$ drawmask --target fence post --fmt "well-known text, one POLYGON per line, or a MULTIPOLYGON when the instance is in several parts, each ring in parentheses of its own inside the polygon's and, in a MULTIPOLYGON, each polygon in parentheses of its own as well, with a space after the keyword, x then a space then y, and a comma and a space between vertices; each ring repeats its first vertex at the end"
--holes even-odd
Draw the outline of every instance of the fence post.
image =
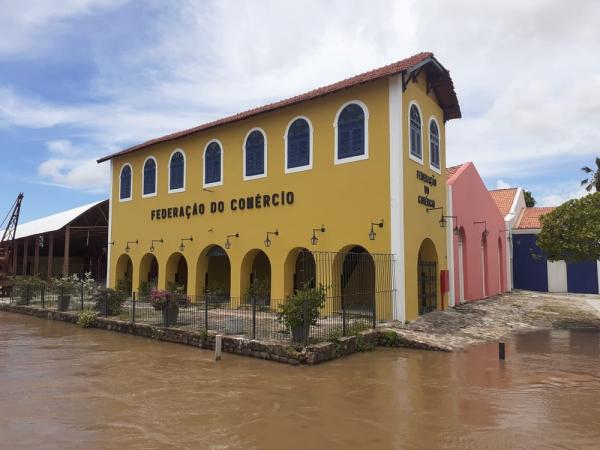
POLYGON ((311 324, 309 323, 308 304, 308 298, 304 298, 303 305, 303 342, 304 346, 307 346, 308 344, 311 324))
POLYGON ((83 311, 84 307, 84 284, 82 280, 81 287, 81 311, 83 311))
POLYGON ((135 292, 132 292, 132 322, 135 323, 136 304, 136 297, 135 292))
POLYGON ((27 283, 26 287, 25 285, 26 289, 25 304, 29 306, 30 298, 30 287, 27 283))
POLYGON ((343 293, 341 297, 342 315, 342 326, 343 324, 342 331, 342 335, 345 336, 346 336, 346 330, 347 326, 346 325, 346 314, 344 298, 343 293))
POLYGON ((204 328, 208 333, 208 298, 209 298, 205 293, 204 298, 204 322, 205 326, 204 328))
POLYGON ((252 302, 252 339, 256 339, 256 297, 257 296, 253 295, 251 296, 252 302))
POLYGON ((108 296, 104 296, 103 303, 104 317, 107 317, 107 306, 108 296))
POLYGON ((60 291, 60 296, 57 303, 56 308, 58 310, 60 310, 63 302, 64 292, 64 286, 61 286, 60 291))
POLYGON ((377 311, 376 307, 377 299, 377 294, 376 292, 373 300, 372 317, 372 324, 374 330, 376 327, 376 313, 377 311))
POLYGON ((41 290, 41 306, 43 310, 45 307, 45 285, 42 285, 41 290))

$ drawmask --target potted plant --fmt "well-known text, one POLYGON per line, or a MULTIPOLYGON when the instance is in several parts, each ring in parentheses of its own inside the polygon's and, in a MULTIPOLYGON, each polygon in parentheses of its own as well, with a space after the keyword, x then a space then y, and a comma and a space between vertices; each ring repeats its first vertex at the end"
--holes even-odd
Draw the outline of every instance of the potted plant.
POLYGON ((254 302, 258 307, 262 307, 270 305, 270 295, 271 291, 269 282, 265 280, 255 279, 254 280, 246 292, 246 296, 248 303, 252 304, 254 302))
POLYGON ((92 297, 92 300, 95 304, 95 308, 98 312, 107 316, 115 316, 120 314, 121 312, 122 305, 126 298, 126 294, 122 291, 118 291, 110 288, 98 288, 92 297))
POLYGON ((71 297, 71 293, 74 291, 77 286, 81 286, 81 282, 77 274, 69 275, 58 277, 53 278, 51 283, 54 288, 58 290, 58 298, 57 307, 58 311, 66 311, 69 309, 71 297))
POLYGON ((147 301, 149 297, 150 293, 152 289, 156 289, 157 285, 157 283, 155 279, 154 279, 150 281, 142 281, 140 282, 139 291, 139 300, 142 301, 147 301))
POLYGON ((154 309, 162 311, 163 319, 163 323, 165 327, 168 327, 176 324, 180 307, 187 305, 187 297, 183 294, 164 290, 152 289, 150 292, 150 302, 154 309))
POLYGON ((308 340, 311 325, 316 325, 319 318, 326 299, 326 288, 322 285, 313 288, 306 283, 303 288, 297 291, 287 298, 285 302, 279 305, 278 319, 282 322, 286 329, 290 331, 293 342, 305 342, 308 340))

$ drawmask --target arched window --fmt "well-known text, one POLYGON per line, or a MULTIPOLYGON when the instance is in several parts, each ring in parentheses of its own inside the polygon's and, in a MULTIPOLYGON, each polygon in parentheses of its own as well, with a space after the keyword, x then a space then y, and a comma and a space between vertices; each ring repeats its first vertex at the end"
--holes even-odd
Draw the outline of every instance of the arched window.
POLYGON ((337 151, 336 158, 339 160, 358 157, 366 155, 365 148, 366 137, 365 128, 365 113, 362 107, 356 103, 351 103, 343 108, 337 120, 337 151))
POLYGON ((296 118, 291 124, 288 129, 286 137, 286 170, 293 171, 296 169, 310 167, 311 163, 311 132, 310 125, 306 119, 302 118, 296 118))
POLYGON ((150 157, 145 161, 143 169, 143 196, 150 196, 156 194, 156 162, 154 158, 150 157))
POLYGON ((212 141, 206 147, 204 155, 204 186, 214 186, 222 183, 222 150, 220 144, 216 141, 212 141))
POLYGON ((132 174, 131 165, 127 164, 122 167, 120 175, 120 189, 119 200, 127 200, 131 199, 132 187, 132 174))
POLYGON ((429 131, 430 153, 430 164, 435 168, 440 169, 440 151, 439 130, 437 124, 435 120, 430 121, 429 131))
POLYGON ((266 175, 265 166, 265 139, 263 133, 259 130, 254 130, 247 136, 244 148, 245 152, 244 163, 244 174, 246 179, 257 178, 266 175))
POLYGON ((185 159, 184 155, 182 151, 177 150, 172 154, 169 165, 169 192, 184 190, 185 186, 185 159))
POLYGON ((411 155, 420 160, 422 160, 422 150, 421 127, 421 118, 420 113, 416 105, 412 104, 410 108, 410 151, 411 155))

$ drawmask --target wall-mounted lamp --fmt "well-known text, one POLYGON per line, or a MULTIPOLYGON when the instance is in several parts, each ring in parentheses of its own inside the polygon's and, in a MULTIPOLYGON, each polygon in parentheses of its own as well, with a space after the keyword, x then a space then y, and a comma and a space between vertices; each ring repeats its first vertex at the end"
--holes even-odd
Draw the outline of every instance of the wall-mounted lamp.
POLYGON ((224 245, 225 249, 230 249, 231 245, 230 238, 231 237, 239 238, 239 233, 237 233, 233 234, 227 235, 226 241, 224 245))
POLYGON ((193 240, 193 236, 188 237, 190 238, 181 238, 179 248, 180 252, 183 252, 185 249, 184 241, 188 241, 192 242, 193 240))
POLYGON ((380 228, 383 228, 384 224, 384 220, 382 219, 378 222, 371 222, 371 228, 369 234, 369 239, 371 240, 375 240, 376 236, 376 232, 374 231, 374 227, 376 226, 380 228))
MULTIPOLYGON (((456 224, 457 220, 457 216, 453 215, 448 216, 443 214, 439 222, 440 226, 440 227, 444 228, 445 227, 447 222, 446 219, 453 219, 456 224)), ((459 229, 457 225, 455 225, 453 229, 453 234, 456 236, 460 235, 459 234, 459 229)))
POLYGON ((271 241, 269 237, 271 235, 278 236, 278 230, 276 230, 272 232, 268 231, 266 234, 266 238, 264 242, 265 247, 270 247, 271 243, 271 241))
POLYGON ((110 241, 112 242, 107 242, 107 245, 111 245, 114 246, 115 245, 115 241, 110 241))
POLYGON ((126 254, 127 253, 129 253, 131 249, 129 245, 130 244, 139 244, 139 240, 134 240, 136 241, 127 241, 125 249, 126 254))
POLYGON ((505 229, 503 230, 498 231, 501 232, 507 232, 508 236, 507 234, 507 239, 510 243, 512 240, 512 238, 510 233, 511 231, 511 229, 505 229))
POLYGON ((155 249, 154 244, 155 243, 160 243, 162 244, 164 242, 162 238, 159 238, 161 239, 151 241, 151 245, 149 249, 150 252, 154 252, 155 249))
POLYGON ((324 233, 326 231, 324 226, 323 224, 320 228, 316 228, 312 230, 313 232, 312 236, 310 239, 312 245, 317 245, 318 241, 318 237, 316 236, 316 232, 324 233))
POLYGON ((482 243, 486 240, 489 233, 487 229, 487 221, 483 220, 485 221, 474 221, 473 224, 484 224, 484 230, 482 234, 482 243))

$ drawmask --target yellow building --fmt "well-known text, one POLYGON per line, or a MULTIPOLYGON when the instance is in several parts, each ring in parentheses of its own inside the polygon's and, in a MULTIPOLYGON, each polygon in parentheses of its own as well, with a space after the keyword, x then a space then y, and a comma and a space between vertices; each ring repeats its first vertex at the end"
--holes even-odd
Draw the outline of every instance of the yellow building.
POLYGON ((350 289, 361 302, 376 302, 382 319, 412 320, 422 312, 445 305, 439 273, 447 268, 445 230, 439 225, 446 199, 445 152, 445 122, 461 115, 449 72, 428 52, 288 99, 140 144, 98 160, 111 162, 111 187, 108 286, 129 282, 134 292, 145 282, 154 280, 163 289, 175 284, 182 285, 189 295, 202 295, 214 287, 238 303, 258 280, 266 284, 273 305, 307 281, 325 283, 333 296, 344 296, 350 289))

